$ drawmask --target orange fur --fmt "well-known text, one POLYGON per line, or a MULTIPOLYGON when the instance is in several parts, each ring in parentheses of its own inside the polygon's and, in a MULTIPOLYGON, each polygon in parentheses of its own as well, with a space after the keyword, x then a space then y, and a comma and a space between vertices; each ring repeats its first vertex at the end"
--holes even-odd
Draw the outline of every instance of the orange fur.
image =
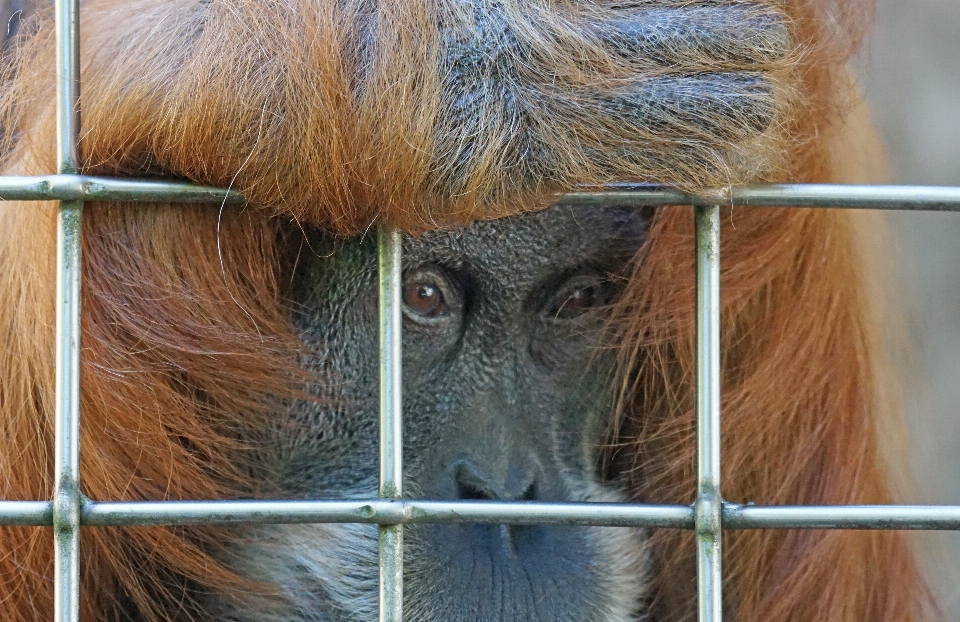
MULTIPOLYGON (((243 455, 261 417, 298 388, 297 345, 282 304, 275 214, 310 221, 342 234, 362 232, 382 219, 414 231, 541 206, 544 195, 487 203, 447 201, 430 194, 424 155, 437 95, 432 74, 430 3, 405 0, 380 4, 387 63, 374 69, 373 87, 359 105, 346 97, 351 76, 337 44, 349 29, 328 2, 301 3, 296 13, 281 3, 234 0, 235 22, 220 12, 211 42, 188 31, 196 2, 102 2, 85 4, 82 160, 87 173, 172 176, 236 187, 253 200, 245 210, 167 205, 89 204, 84 225, 81 489, 94 500, 226 498, 267 494, 245 477, 243 455), (181 40, 206 45, 199 57, 150 55, 181 40), (251 27, 256 15, 276 28, 251 27), (311 46, 284 38, 295 32, 311 46)), ((737 208, 723 211, 724 493, 730 501, 768 503, 854 503, 890 501, 874 431, 870 339, 846 216, 839 212, 737 208)), ((665 208, 660 211, 616 325, 624 334, 624 397, 614 458, 630 471, 637 500, 690 503, 693 489, 693 233, 689 208, 665 208)), ((736 621, 907 622, 916 619, 927 596, 904 537, 894 532, 762 531, 726 535, 726 611, 736 621)), ((0 439, 0 498, 49 499, 52 479, 54 212, 53 204, 0 204, 0 439)), ((177 573, 215 589, 238 589, 243 584, 205 553, 223 531, 194 529, 89 529, 83 533, 83 619, 114 620, 127 597, 155 621, 189 610, 190 589, 171 578, 177 573)), ((763 180, 834 181, 825 139, 839 121, 837 87, 845 60, 859 44, 868 20, 868 1, 787 0, 797 52, 779 75, 798 97, 778 129, 776 145, 788 158, 762 175, 763 180)), ((0 99, 0 123, 11 135, 4 173, 33 174, 53 171, 52 62, 50 24, 41 19, 40 35, 24 43, 0 99)), ((52 617, 52 539, 49 529, 0 529, 0 616, 9 621, 47 620, 52 617)), ((689 620, 695 615, 691 533, 657 531, 656 620, 689 620)), ((672 179, 689 187, 715 179, 672 179)))

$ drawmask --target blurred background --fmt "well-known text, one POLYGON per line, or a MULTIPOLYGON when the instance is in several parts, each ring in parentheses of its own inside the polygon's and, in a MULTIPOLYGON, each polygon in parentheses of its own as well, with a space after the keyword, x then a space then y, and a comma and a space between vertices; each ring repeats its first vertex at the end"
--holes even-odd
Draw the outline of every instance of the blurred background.
MULTIPOLYGON (((930 213, 896 213, 889 216, 890 231, 883 254, 890 253, 896 274, 882 275, 891 282, 909 344, 908 351, 896 361, 904 386, 909 418, 909 444, 915 488, 905 488, 902 501, 960 504, 960 281, 960 214, 930 213)), ((856 67, 875 121, 887 149, 891 183, 949 185, 960 186, 960 0, 878 0, 876 30, 864 55, 856 67)), ((960 533, 924 534, 918 538, 926 554, 929 575, 941 595, 949 620, 960 622, 960 533)))

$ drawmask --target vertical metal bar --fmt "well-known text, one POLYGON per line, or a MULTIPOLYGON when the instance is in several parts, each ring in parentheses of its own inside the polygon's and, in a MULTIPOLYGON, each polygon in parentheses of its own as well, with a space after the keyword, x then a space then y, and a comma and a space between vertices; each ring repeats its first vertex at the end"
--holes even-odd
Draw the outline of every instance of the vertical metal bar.
POLYGON ((697 543, 698 593, 698 621, 703 622, 722 622, 721 527, 722 499, 720 493, 720 303, 719 299, 720 233, 719 207, 697 207, 695 209, 696 233, 696 337, 697 347, 696 378, 697 490, 695 518, 697 543))
POLYGON ((53 503, 53 522, 55 542, 55 619, 59 622, 77 622, 79 618, 79 505, 79 408, 80 296, 81 224, 82 202, 61 202, 58 211, 56 355, 55 466, 55 487, 53 503))
MULTIPOLYGON (((380 430, 380 477, 379 496, 385 498, 400 498, 402 494, 402 414, 401 293, 402 273, 401 262, 402 240, 399 230, 381 228, 378 237, 379 278, 380 430)), ((379 596, 379 622, 403 622, 403 525, 379 526, 379 561, 380 565, 379 596)))
MULTIPOLYGON (((53 502, 53 523, 55 543, 54 585, 55 589, 54 617, 57 622, 79 622, 79 550, 80 546, 79 423, 81 238, 83 202, 62 200, 58 205, 57 228, 56 359, 55 456, 55 486, 53 502)), ((79 132, 79 0, 55 0, 56 51, 56 95, 58 172, 64 174, 76 173, 78 168, 77 139, 79 132)))
POLYGON ((59 174, 73 174, 77 172, 77 140, 80 124, 79 99, 80 67, 79 50, 79 0, 55 0, 56 57, 57 151, 59 174))

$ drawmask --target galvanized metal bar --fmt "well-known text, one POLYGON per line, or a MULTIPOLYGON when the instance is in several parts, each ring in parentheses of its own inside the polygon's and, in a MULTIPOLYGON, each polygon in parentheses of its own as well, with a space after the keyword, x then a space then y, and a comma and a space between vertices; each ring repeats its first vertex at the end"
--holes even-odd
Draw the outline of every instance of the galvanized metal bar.
MULTIPOLYGON (((778 207, 800 207, 927 211, 960 211, 960 187, 791 184, 747 186, 728 190, 708 191, 698 195, 656 185, 613 183, 602 187, 587 188, 566 194, 558 199, 558 204, 572 206, 612 206, 633 207, 675 205, 701 205, 712 204, 778 207)), ((242 196, 236 191, 184 183, 97 177, 78 175, 49 175, 45 176, 0 176, 0 200, 77 200, 205 203, 242 202, 242 196)))
MULTIPOLYGON (((81 241, 83 203, 78 201, 60 201, 57 214, 57 263, 55 392, 55 473, 52 521, 55 541, 54 562, 54 617, 57 622, 79 622, 80 562, 80 513, 81 497, 79 484, 80 328, 81 241)), ((56 141, 58 174, 74 174, 78 172, 79 98, 79 0, 55 0, 56 56, 56 106, 57 128, 56 141)))
MULTIPOLYGON (((398 230, 381 227, 378 236, 379 280, 380 431, 380 474, 379 497, 389 499, 402 498, 402 305, 401 295, 402 275, 402 237, 398 230)), ((403 622, 403 524, 379 526, 379 622, 403 622)))
POLYGON ((4 526, 11 525, 34 526, 53 526, 53 501, 0 501, 0 525, 4 526))
POLYGON ((698 621, 703 622, 722 622, 721 529, 722 498, 720 492, 720 304, 719 300, 720 232, 719 206, 708 207, 696 206, 695 211, 696 243, 696 426, 697 448, 697 496, 694 504, 697 551, 698 586, 698 621))
POLYGON ((74 174, 78 172, 78 139, 80 127, 79 94, 80 85, 79 0, 55 0, 56 60, 56 95, 58 172, 62 174, 74 174))
MULTIPOLYGON (((382 524, 474 523, 523 525, 538 524, 592 526, 649 527, 693 529, 695 525, 693 507, 679 505, 387 500, 371 500, 120 502, 85 502, 80 509, 80 525, 97 527, 106 526, 201 525, 244 523, 259 524, 353 523, 382 524)), ((960 530, 960 506, 905 505, 783 506, 760 506, 725 503, 722 512, 723 528, 727 530, 766 529, 960 530)), ((52 503, 41 501, 0 501, 0 525, 52 526, 52 503)))
MULTIPOLYGON (((460 523, 510 524, 523 525, 538 524, 599 526, 694 528, 693 507, 677 505, 461 501, 433 501, 372 499, 368 500, 276 501, 216 501, 111 503, 107 502, 86 502, 81 513, 81 524, 94 526, 222 524, 239 523, 281 524, 286 523, 362 523, 388 525, 399 524, 460 523)), ((4 520, 3 505, 0 503, 0 525, 4 520)), ((32 514, 32 518, 42 518, 41 514, 32 514)), ((33 513, 41 508, 30 508, 33 513)))
POLYGON ((899 506, 887 505, 805 506, 763 506, 728 504, 723 513, 724 529, 844 529, 885 530, 941 530, 960 531, 960 506, 899 506))
POLYGON ((771 184, 707 191, 698 195, 656 185, 615 183, 598 188, 583 188, 559 198, 558 204, 573 206, 606 206, 637 207, 667 205, 723 205, 825 208, 930 211, 960 211, 960 187, 918 186, 833 185, 821 184, 771 184))
POLYGON ((825 184, 793 184, 787 185, 749 186, 736 189, 731 193, 732 204, 746 206, 791 207, 815 207, 849 209, 906 210, 917 211, 960 211, 960 187, 914 186, 829 185, 825 184))
MULTIPOLYGON (((86 502, 81 511, 81 524, 95 526, 224 524, 244 522, 261 524, 348 522, 380 524, 474 523, 527 525, 536 524, 596 526, 647 527, 690 529, 695 527, 694 510, 691 506, 673 505, 469 501, 432 501, 371 499, 342 501, 215 501, 169 502, 86 502)), ((835 529, 960 530, 960 506, 885 505, 881 506, 756 506, 725 503, 722 510, 723 529, 835 529)), ((50 524, 41 507, 33 505, 16 514, 0 503, 0 524, 50 524), (7 517, 29 516, 31 522, 5 522, 7 517)))
POLYGON ((57 245, 56 346, 55 378, 56 401, 55 424, 55 485, 52 516, 55 541, 55 619, 60 622, 77 622, 79 618, 79 563, 81 498, 79 484, 80 320, 81 246, 81 222, 83 203, 63 201, 59 204, 57 219, 58 240, 57 245))
POLYGON ((243 197, 236 191, 176 182, 108 178, 69 174, 63 175, 0 177, 0 200, 15 200, 124 201, 155 202, 208 203, 220 204, 225 202, 231 204, 242 202, 243 197))

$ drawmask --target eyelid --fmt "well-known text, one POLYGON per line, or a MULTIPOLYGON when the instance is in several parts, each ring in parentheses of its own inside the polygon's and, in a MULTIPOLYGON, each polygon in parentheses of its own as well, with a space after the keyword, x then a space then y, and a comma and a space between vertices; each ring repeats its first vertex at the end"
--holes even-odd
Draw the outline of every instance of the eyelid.
POLYGON ((608 305, 612 287, 610 277, 603 272, 591 270, 578 272, 570 275, 566 278, 559 281, 542 303, 539 314, 544 320, 555 322, 565 322, 574 321, 594 308, 599 308, 608 305), (601 287, 601 302, 580 314, 569 318, 559 317, 559 313, 563 306, 571 298, 568 296, 562 300, 558 300, 563 295, 590 287, 601 287), (577 286, 582 284, 582 288, 577 286))
POLYGON ((430 284, 438 288, 446 310, 438 315, 431 317, 420 315, 409 309, 406 304, 402 304, 404 315, 413 321, 422 324, 429 324, 444 321, 451 316, 460 314, 463 309, 463 294, 460 286, 456 279, 440 266, 430 264, 426 264, 404 272, 401 287, 404 288, 415 283, 430 284))

